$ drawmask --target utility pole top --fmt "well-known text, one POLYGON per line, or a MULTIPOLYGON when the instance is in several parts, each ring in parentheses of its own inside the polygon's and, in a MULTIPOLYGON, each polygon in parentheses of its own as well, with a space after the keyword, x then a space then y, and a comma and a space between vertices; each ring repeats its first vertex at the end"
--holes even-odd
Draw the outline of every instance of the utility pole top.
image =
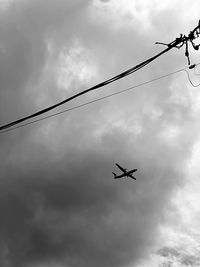
POLYGON ((185 45, 185 56, 186 56, 188 61, 188 65, 190 65, 190 59, 189 54, 188 43, 191 43, 193 48, 196 50, 199 50, 200 44, 198 44, 198 45, 194 43, 194 40, 200 36, 200 19, 198 25, 198 26, 193 29, 193 30, 189 32, 188 36, 181 34, 180 33, 180 37, 176 38, 175 40, 170 43, 157 42, 154 44, 158 44, 165 45, 169 48, 174 48, 174 47, 179 49, 183 46, 185 45))

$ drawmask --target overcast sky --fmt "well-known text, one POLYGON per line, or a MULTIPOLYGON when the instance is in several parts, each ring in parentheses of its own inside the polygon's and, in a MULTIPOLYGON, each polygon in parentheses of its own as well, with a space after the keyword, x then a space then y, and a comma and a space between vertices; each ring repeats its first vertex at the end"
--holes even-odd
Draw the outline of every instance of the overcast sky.
MULTIPOLYGON (((94 103, 85 107, 0 135, 0 267, 125 267, 200 266, 200 183, 199 179, 200 169, 199 161, 200 155, 200 90, 191 86, 185 73, 180 73, 120 95, 94 103), (128 169, 137 168, 136 176, 138 180, 126 179, 113 180, 112 171, 117 172, 115 161, 128 169)), ((169 43, 182 33, 186 34, 197 26, 199 18, 199 0, 177 0, 55 0, 0 0, 0 124, 3 125, 63 100, 68 97, 115 75, 153 56, 166 47, 155 45, 156 41, 169 43)), ((81 97, 60 108, 56 112, 129 87, 188 66, 183 48, 172 50, 136 73, 113 84, 81 97)), ((191 49, 191 63, 200 63, 200 55, 191 49)), ((191 70, 191 79, 198 84, 199 80, 191 70)))

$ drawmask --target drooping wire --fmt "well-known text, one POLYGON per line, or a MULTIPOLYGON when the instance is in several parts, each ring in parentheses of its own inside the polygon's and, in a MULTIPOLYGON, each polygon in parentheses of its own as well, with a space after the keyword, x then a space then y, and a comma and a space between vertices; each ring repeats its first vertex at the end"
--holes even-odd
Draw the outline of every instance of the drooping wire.
MULTIPOLYGON (((197 87, 200 86, 200 82, 199 84, 194 84, 191 79, 189 73, 186 69, 182 70, 185 71, 188 77, 188 79, 190 83, 193 87, 197 87)), ((196 68, 196 65, 197 67, 200 63, 196 64, 194 64, 189 66, 189 69, 193 69, 196 76, 199 76, 200 74, 196 74, 195 72, 196 68)))
MULTIPOLYGON (((1 131, 0 134, 12 131, 16 129, 30 125, 47 119, 50 118, 66 113, 71 111, 91 104, 114 96, 117 95, 130 91, 134 89, 148 84, 162 79, 178 73, 183 71, 187 73, 189 81, 193 87, 196 87, 200 85, 193 85, 193 84, 190 79, 189 73, 187 72, 188 66, 187 68, 178 70, 167 74, 153 79, 125 89, 119 91, 102 97, 92 100, 76 106, 66 109, 50 115, 35 120, 30 122, 25 123, 15 127, 1 131)), ((200 63, 199 63, 194 66, 196 66, 200 64, 200 63)))
POLYGON ((200 86, 200 82, 199 84, 194 84, 191 79, 188 71, 186 70, 182 70, 185 71, 188 77, 188 79, 190 83, 193 87, 197 87, 200 86))
POLYGON ((168 47, 156 55, 137 65, 119 74, 96 85, 76 94, 58 103, 41 110, 33 114, 26 116, 22 118, 6 124, 2 126, 0 126, 0 131, 1 131, 14 126, 32 118, 37 117, 43 114, 76 98, 91 91, 95 90, 113 82, 129 75, 144 67, 145 66, 163 54, 167 52, 173 48, 180 48, 184 45, 186 45, 186 49, 185 54, 188 59, 188 64, 190 64, 189 54, 188 49, 188 44, 189 40, 192 44, 194 49, 198 50, 200 45, 194 45, 193 40, 199 37, 200 33, 200 20, 198 26, 193 29, 188 35, 188 36, 181 34, 180 37, 175 39, 175 40, 168 44, 163 43, 159 42, 155 42, 158 44, 163 44, 167 46, 168 47))
POLYGON ((0 126, 0 131, 9 128, 18 124, 22 123, 22 122, 41 115, 47 112, 72 100, 91 91, 95 90, 113 82, 129 75, 133 73, 142 68, 154 60, 161 55, 173 48, 174 47, 169 47, 167 48, 158 54, 143 62, 125 71, 114 77, 104 81, 90 88, 76 94, 54 105, 50 106, 35 113, 30 115, 14 121, 10 123, 0 126))

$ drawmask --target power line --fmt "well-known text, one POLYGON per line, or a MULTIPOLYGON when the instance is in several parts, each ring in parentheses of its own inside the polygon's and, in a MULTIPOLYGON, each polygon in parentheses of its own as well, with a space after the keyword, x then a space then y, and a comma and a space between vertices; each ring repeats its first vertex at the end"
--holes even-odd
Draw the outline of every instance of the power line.
POLYGON ((90 88, 76 94, 54 105, 48 107, 35 113, 12 122, 7 124, 0 127, 0 131, 4 130, 29 119, 39 116, 47 112, 72 100, 91 91, 95 90, 106 85, 111 83, 115 81, 131 74, 135 72, 141 68, 148 64, 155 59, 164 53, 165 53, 171 49, 172 49, 172 47, 168 47, 168 48, 164 50, 160 53, 153 57, 143 62, 128 70, 127 70, 116 76, 98 84, 90 88))
POLYGON ((189 73, 187 70, 182 70, 185 71, 188 77, 188 79, 190 83, 193 87, 197 87, 200 86, 200 83, 196 84, 194 84, 191 80, 189 73))
POLYGON ((58 103, 41 110, 35 113, 12 122, 4 125, 0 127, 0 131, 11 127, 21 123, 32 118, 39 116, 43 114, 76 98, 91 91, 95 90, 113 82, 129 75, 144 67, 145 66, 163 54, 167 52, 173 48, 180 48, 184 45, 186 46, 186 50, 185 54, 188 59, 188 63, 190 63, 189 58, 188 46, 188 42, 189 40, 192 44, 194 49, 198 50, 200 46, 194 45, 193 40, 199 37, 200 33, 200 20, 198 26, 193 29, 187 36, 181 34, 180 37, 175 39, 175 40, 168 44, 160 43, 157 42, 157 44, 163 44, 167 46, 168 47, 156 55, 137 65, 117 75, 98 84, 85 90, 74 95, 58 103))
MULTIPOLYGON (((189 81, 193 87, 196 87, 200 85, 200 84, 196 85, 193 84, 190 78, 188 71, 187 72, 188 66, 187 68, 181 69, 178 70, 167 74, 139 84, 122 90, 105 96, 89 101, 79 105, 75 106, 71 108, 66 109, 62 111, 55 113, 33 121, 29 122, 26 123, 0 132, 0 134, 12 131, 16 129, 30 125, 47 119, 50 118, 57 116, 61 114, 66 113, 79 108, 86 106, 91 104, 111 97, 117 95, 127 92, 138 87, 140 87, 156 81, 181 72, 186 72, 188 77, 189 81)), ((200 65, 200 63, 196 64, 194 64, 195 66, 200 65)))

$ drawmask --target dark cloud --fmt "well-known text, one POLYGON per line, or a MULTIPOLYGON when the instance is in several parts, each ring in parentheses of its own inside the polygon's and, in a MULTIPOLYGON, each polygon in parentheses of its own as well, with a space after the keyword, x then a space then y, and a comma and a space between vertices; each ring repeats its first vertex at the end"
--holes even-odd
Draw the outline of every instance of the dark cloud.
POLYGON ((182 265, 180 266, 198 266, 200 262, 200 258, 199 257, 188 253, 184 253, 181 249, 169 247, 164 247, 158 250, 160 251, 156 252, 167 260, 165 261, 171 262, 171 263, 173 267, 173 263, 178 263, 182 265))
POLYGON ((180 254, 176 249, 167 247, 162 247, 164 248, 159 249, 157 253, 162 256, 165 257, 173 256, 175 257, 179 257, 180 255, 180 254))
POLYGON ((110 1, 111 0, 100 0, 101 2, 106 3, 110 1))
POLYGON ((19 3, 13 2, 8 11, 3 14, 1 20, 1 25, 0 29, 1 39, 0 44, 1 48, 0 52, 1 60, 0 68, 1 90, 1 99, 4 99, 1 104, 1 120, 2 122, 20 117, 27 110, 33 113, 34 107, 31 101, 34 96, 32 88, 37 85, 42 74, 43 67, 45 66, 47 54, 47 43, 51 35, 64 25, 70 22, 74 28, 68 27, 69 31, 64 33, 69 36, 75 33, 72 31, 77 31, 75 35, 78 33, 79 23, 75 23, 78 16, 80 20, 79 13, 82 9, 83 1, 76 1, 76 3, 69 1, 65 2, 61 0, 56 3, 50 0, 44 4, 39 1, 31 1, 27 2, 23 1, 19 1, 19 3), (12 112, 5 112, 11 105, 16 112, 10 116, 12 112))
MULTIPOLYGON (((4 169, 4 174, 1 180, 1 210, 2 218, 0 226, 2 236, 1 241, 8 250, 6 256, 12 266, 26 266, 31 263, 55 261, 66 263, 70 266, 124 266, 132 260, 138 259, 152 242, 152 236, 156 234, 155 225, 163 220, 162 208, 163 204, 167 205, 168 195, 174 186, 174 181, 178 181, 178 174, 174 169, 173 164, 162 154, 167 162, 163 165, 159 158, 161 154, 143 155, 142 146, 134 144, 134 154, 125 146, 130 146, 130 136, 116 129, 103 136, 100 150, 95 142, 91 142, 91 148, 83 148, 79 150, 75 148, 68 148, 63 157, 58 160, 49 155, 49 149, 45 149, 36 144, 34 148, 36 155, 26 147, 26 159, 21 159, 17 162, 10 163, 8 167, 4 169), (116 158, 125 165, 138 167, 137 181, 128 180, 114 181, 110 175, 116 158)), ((145 143, 145 149, 152 149, 151 143, 145 143)), ((32 146, 27 141, 23 146, 29 146, 33 150, 32 146)))
MULTIPOLYGON (((108 159, 104 158, 96 153, 89 155, 85 151, 86 155, 76 155, 76 160, 69 163, 69 155, 53 165, 46 164, 42 158, 43 164, 27 168, 20 169, 16 169, 16 175, 12 174, 8 175, 13 182, 4 182, 4 186, 5 196, 2 191, 1 205, 2 215, 1 228, 3 231, 4 240, 8 247, 9 252, 8 255, 13 266, 19 265, 24 267, 28 263, 40 260, 42 261, 52 259, 60 261, 66 257, 66 261, 73 266, 80 264, 84 266, 92 265, 103 266, 117 265, 121 264, 131 256, 131 252, 129 246, 132 238, 131 225, 126 218, 120 218, 119 214, 127 216, 127 213, 123 214, 123 206, 125 204, 116 186, 114 188, 109 177, 111 175, 105 172, 105 166, 108 171, 108 159), (123 228, 125 232, 121 232, 121 223, 125 224, 123 228), (118 221, 113 218, 113 212, 118 221), (118 251, 117 258, 115 254, 116 249, 118 251), (75 258, 77 263, 73 264, 75 258), (13 185, 10 190, 10 183, 13 185), (64 162, 68 162, 66 166, 64 162), (45 163, 45 167, 41 166, 45 163)), ((121 193, 126 189, 122 189, 121 193)))

